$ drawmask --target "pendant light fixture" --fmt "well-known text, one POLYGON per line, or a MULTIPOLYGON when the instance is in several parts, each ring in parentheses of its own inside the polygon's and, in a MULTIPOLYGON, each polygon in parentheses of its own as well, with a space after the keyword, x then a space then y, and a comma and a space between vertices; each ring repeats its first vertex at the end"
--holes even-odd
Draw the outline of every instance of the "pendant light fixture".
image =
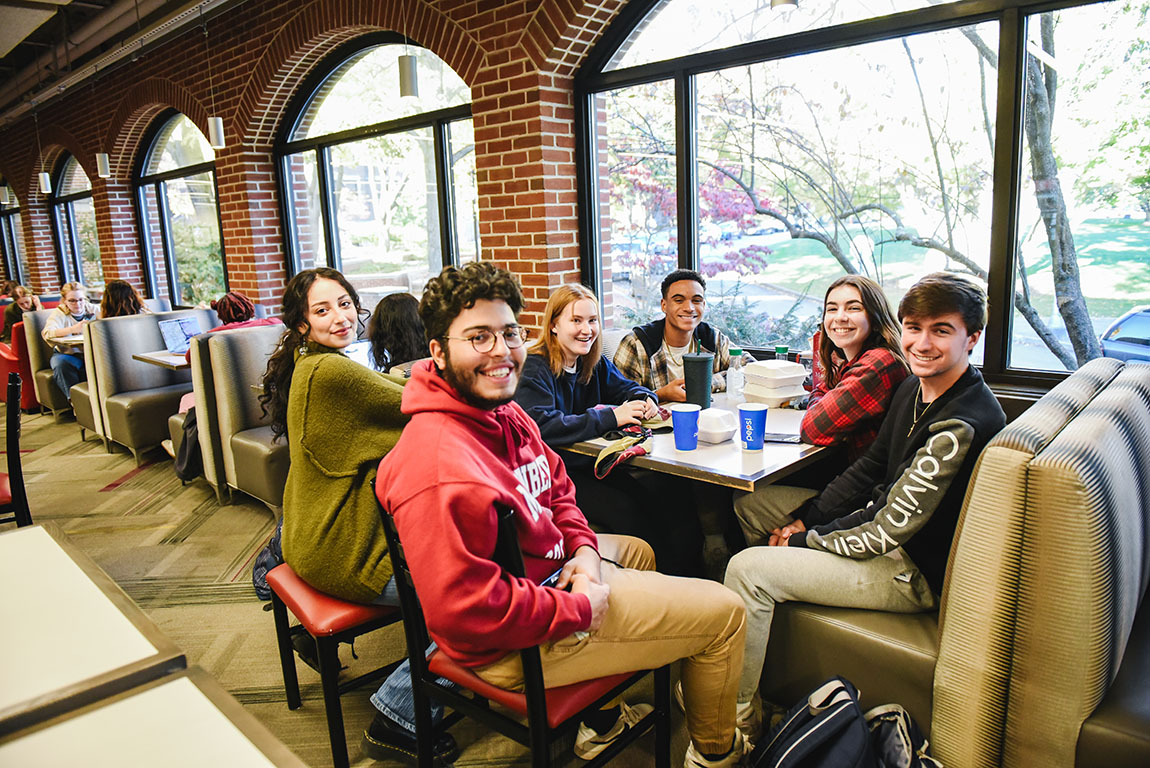
POLYGON ((95 156, 98 178, 107 179, 111 177, 110 166, 110 158, 108 153, 104 152, 98 152, 95 156))
MULTIPOLYGON (((224 123, 222 117, 212 115, 208 120, 209 144, 214 149, 221 149, 226 147, 226 138, 224 130, 224 123)), ((203 15, 203 7, 201 4, 200 9, 201 21, 203 32, 206 63, 208 74, 211 113, 216 114, 213 74, 212 69, 210 48, 208 44, 208 30, 203 15)))
POLYGON ((41 169, 38 175, 39 187, 41 194, 46 195, 50 195, 52 191, 50 175, 44 170, 42 150, 41 145, 38 127, 38 112, 35 111, 35 105, 33 102, 33 113, 37 147, 37 155, 40 162, 41 169))
POLYGON ((398 57, 400 96, 418 98, 417 58, 409 53, 408 42, 406 19, 406 3, 401 3, 401 8, 404 43, 404 53, 398 57))
POLYGON ((10 201, 9 191, 8 186, 6 182, 2 183, 4 184, 0 184, 0 205, 8 205, 10 201))

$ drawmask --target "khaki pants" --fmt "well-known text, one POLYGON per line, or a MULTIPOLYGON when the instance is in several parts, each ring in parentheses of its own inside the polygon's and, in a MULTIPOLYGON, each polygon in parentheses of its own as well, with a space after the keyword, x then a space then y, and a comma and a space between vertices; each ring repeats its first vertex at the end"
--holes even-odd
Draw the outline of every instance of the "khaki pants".
MULTIPOLYGON (((800 601, 821 605, 858 608, 905 613, 924 612, 936 608, 936 599, 918 568, 900 547, 882 556, 861 560, 844 557, 829 552, 798 547, 753 546, 735 555, 728 564, 724 583, 743 599, 747 612, 747 629, 744 663, 738 694, 738 702, 749 702, 760 685, 775 605, 780 601, 800 601)), ((764 543, 769 531, 791 521, 790 513, 816 493, 807 489, 770 486, 766 489, 736 499, 735 508, 747 540, 764 543)))
MULTIPOLYGON (((652 571, 655 559, 648 545, 638 538, 599 534, 600 555, 628 567, 620 568, 606 562, 602 564, 603 581, 611 586, 608 611, 600 628, 593 633, 578 633, 539 647, 546 687, 557 687, 603 676, 657 667, 683 658, 682 675, 688 730, 698 750, 705 753, 722 753, 730 748, 734 734, 736 690, 742 666, 745 620, 743 603, 734 593, 714 581, 669 576, 652 571)), ((522 688, 522 666, 517 652, 473 672, 491 684, 510 689, 522 688)))

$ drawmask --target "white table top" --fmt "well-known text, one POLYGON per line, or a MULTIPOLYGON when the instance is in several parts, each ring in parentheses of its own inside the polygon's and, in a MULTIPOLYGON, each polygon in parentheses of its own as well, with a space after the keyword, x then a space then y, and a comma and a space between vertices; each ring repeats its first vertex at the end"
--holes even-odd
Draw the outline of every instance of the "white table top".
MULTIPOLYGON (((653 435, 651 454, 628 460, 630 465, 742 490, 751 491, 774 482, 818 459, 826 448, 799 443, 766 443, 762 451, 744 451, 737 439, 738 432, 724 443, 710 444, 700 441, 698 449, 691 451, 675 450, 673 433, 668 431, 653 435)), ((804 411, 771 407, 768 411, 766 432, 798 434, 804 411)), ((595 456, 608 441, 601 439, 581 442, 564 449, 576 453, 595 456)), ((725 394, 715 394, 711 406, 735 411, 738 405, 728 405, 725 394)))
POLYGON ((74 335, 53 337, 52 341, 55 342, 72 345, 85 343, 85 339, 83 335, 78 334, 74 335))
POLYGON ((25 731, 0 744, 0 765, 27 768, 138 768, 276 768, 305 768, 303 763, 259 723, 202 670, 193 669, 68 714, 45 725, 25 731))
POLYGON ((133 359, 170 369, 177 370, 190 368, 190 364, 184 354, 175 354, 171 353, 166 350, 138 353, 133 355, 133 359))
POLYGON ((185 657, 95 563, 67 543, 63 534, 38 525, 0 533, 0 630, 0 734, 46 718, 186 666, 185 657))

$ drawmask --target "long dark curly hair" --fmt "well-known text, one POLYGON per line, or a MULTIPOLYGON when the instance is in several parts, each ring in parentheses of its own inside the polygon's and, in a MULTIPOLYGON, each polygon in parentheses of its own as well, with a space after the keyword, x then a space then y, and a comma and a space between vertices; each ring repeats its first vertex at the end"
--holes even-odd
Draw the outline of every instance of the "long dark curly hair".
POLYGON ((368 333, 373 361, 377 370, 383 370, 415 360, 429 356, 428 342, 426 338, 423 323, 419 315, 419 302, 413 295, 406 293, 395 293, 384 296, 377 305, 368 325, 368 333))
POLYGON ((301 271, 292 278, 285 289, 281 318, 286 328, 275 350, 269 358, 266 370, 262 380, 263 392, 258 398, 264 415, 270 418, 270 424, 275 440, 287 435, 287 413, 291 382, 294 371, 296 351, 307 343, 311 328, 307 320, 308 297, 310 289, 317 279, 324 278, 338 282, 347 292, 360 316, 361 327, 366 313, 362 310, 357 292, 340 271, 325 267, 301 271))
POLYGON ((123 280, 116 279, 110 281, 106 284, 101 302, 101 318, 110 318, 140 314, 144 309, 144 304, 136 289, 129 283, 123 280))

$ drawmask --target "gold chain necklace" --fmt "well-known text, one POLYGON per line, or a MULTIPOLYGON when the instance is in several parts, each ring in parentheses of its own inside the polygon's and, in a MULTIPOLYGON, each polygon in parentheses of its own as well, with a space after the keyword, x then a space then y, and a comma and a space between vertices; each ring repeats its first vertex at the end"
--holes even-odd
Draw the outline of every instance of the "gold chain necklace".
POLYGON ((917 406, 920 400, 922 392, 920 380, 913 405, 912 406, 913 421, 907 433, 907 437, 909 437, 915 428, 920 418, 925 415, 925 414, 934 401, 925 405, 921 414, 918 411, 917 406))

